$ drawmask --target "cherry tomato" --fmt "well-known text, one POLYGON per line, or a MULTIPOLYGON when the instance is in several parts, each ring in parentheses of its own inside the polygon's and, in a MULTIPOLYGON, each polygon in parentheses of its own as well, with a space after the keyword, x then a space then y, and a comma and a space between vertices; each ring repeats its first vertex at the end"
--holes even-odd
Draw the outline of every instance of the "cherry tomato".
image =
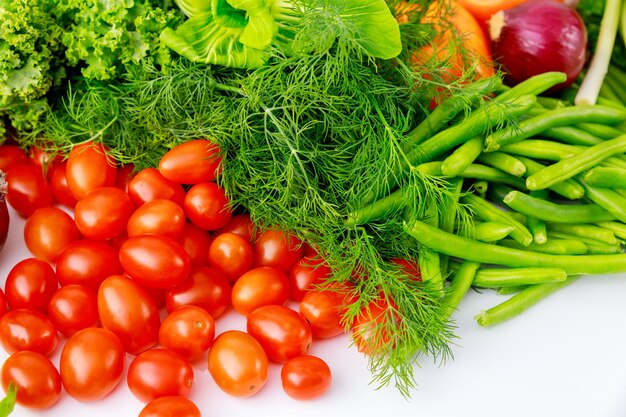
POLYGON ((87 142, 73 146, 68 157, 66 169, 66 175, 68 186, 71 192, 77 200, 81 200, 88 192, 100 187, 111 187, 115 185, 117 173, 117 169, 112 159, 106 155, 108 148, 100 143, 87 142))
POLYGON ((371 301, 368 305, 361 309, 360 313, 356 316, 352 325, 352 334, 353 340, 359 352, 369 355, 374 355, 386 350, 391 342, 389 334, 384 327, 393 321, 392 326, 401 326, 401 323, 394 310, 393 302, 391 306, 385 298, 379 298, 371 301))
POLYGON ((61 155, 56 154, 52 154, 44 149, 46 148, 45 144, 42 146, 31 146, 29 149, 28 155, 31 161, 38 166, 43 169, 47 169, 63 161, 61 155))
POLYGON ((190 259, 182 246, 176 241, 168 237, 156 235, 143 235, 128 238, 121 246, 119 252, 120 263, 128 275, 142 285, 153 288, 167 288, 180 284, 187 276, 190 270, 190 259))
POLYGON ((23 149, 16 145, 9 145, 5 144, 0 146, 0 170, 6 172, 12 167, 19 164, 29 162, 29 158, 26 153, 23 149))
POLYGON ((271 305, 269 304, 281 305, 285 304, 289 296, 289 285, 287 276, 281 270, 271 267, 257 267, 243 274, 234 284, 232 289, 231 300, 233 306, 236 311, 243 315, 247 315, 255 309, 264 305, 271 305))
POLYGON ((49 303, 48 310, 48 317, 56 329, 66 337, 70 337, 78 331, 88 327, 94 326, 98 323, 99 319, 97 307, 97 297, 96 292, 86 286, 75 284, 61 287, 52 297, 49 303))
POLYGON ((51 321, 43 314, 37 311, 22 309, 18 309, 9 311, 0 318, 0 341, 5 351, 11 354, 16 352, 25 350, 34 351, 46 356, 51 355, 56 349, 58 342, 58 334, 51 321))
POLYGON ((114 248, 106 242, 83 239, 70 244, 61 252, 57 258, 56 268, 58 280, 62 286, 73 284, 78 284, 83 285, 97 292, 97 290, 103 280, 109 276, 122 273, 122 267, 119 261, 118 254, 114 248))
POLYGON ((257 393, 266 384, 268 373, 268 361, 267 356, 259 342, 247 333, 235 330, 231 330, 218 335, 209 351, 208 360, 208 369, 218 386, 227 394, 237 397, 248 397, 257 393))
POLYGON ((180 396, 187 397, 190 393, 194 379, 193 369, 186 359, 171 350, 159 348, 145 351, 135 357, 129 367, 127 377, 128 386, 135 397, 141 401, 147 403, 157 398, 167 396, 180 396))
POLYGON ((54 263, 59 253, 70 243, 79 239, 80 235, 72 217, 64 211, 53 206, 40 208, 34 211, 32 215, 27 219, 24 228, 24 237, 26 245, 33 255, 48 262, 54 263))
POLYGON ((283 363, 292 358, 305 354, 310 348, 312 341, 311 327, 304 317, 299 313, 286 307, 275 305, 266 305, 253 310, 247 317, 247 332, 261 344, 271 362, 283 363))
POLYGON ((7 303, 11 309, 18 309, 22 308, 34 310, 45 313, 50 299, 56 291, 58 287, 58 281, 54 269, 46 262, 42 260, 34 258, 28 258, 19 262, 12 268, 7 276, 5 283, 5 292, 7 303))
POLYGON ((63 384, 69 395, 81 401, 96 401, 105 397, 119 384, 123 377, 125 361, 125 351, 119 338, 112 332, 102 328, 91 327, 80 330, 67 340, 61 353, 59 369, 63 384))
POLYGON ((100 187, 90 191, 81 198, 76 204, 74 212, 74 217, 77 228, 87 239, 102 240, 110 239, 119 235, 126 231, 126 227, 129 219, 136 207, 126 192, 114 187, 100 187))
POLYGON ((178 396, 167 396, 157 398, 149 402, 141 411, 138 417, 201 417, 201 413, 197 406, 190 400, 184 397, 178 396))
POLYGON ((332 275, 332 270, 320 256, 305 256, 293 266, 289 272, 290 296, 294 301, 301 301, 305 294, 317 284, 321 284, 332 275))
POLYGON ((290 233, 276 230, 267 230, 260 235, 254 245, 255 261, 255 266, 269 266, 277 268, 288 274, 291 269, 303 256, 303 251, 302 242, 296 237, 290 233))
POLYGON ((218 147, 207 140, 201 139, 187 141, 174 147, 164 154, 159 163, 158 168, 160 172, 164 177, 181 184, 196 184, 204 182, 213 181, 220 166, 221 160, 218 147))
POLYGON ((52 407, 60 399, 62 387, 61 379, 59 373, 51 361, 46 357, 36 352, 28 351, 22 351, 12 355, 4 362, 1 372, 1 380, 3 389, 7 392, 10 382, 14 384, 17 392, 16 401, 21 406, 34 409, 46 409, 52 407))
POLYGON ((191 223, 187 222, 184 226, 183 230, 177 240, 183 247, 189 256, 190 257, 191 265, 198 266, 203 266, 207 264, 208 260, 208 253, 212 238, 210 234, 207 231, 203 230, 191 223))
POLYGON ((236 281, 240 276, 251 269, 253 264, 253 249, 251 243, 235 233, 225 232, 216 236, 211 243, 208 253, 208 261, 209 265, 223 272, 229 279, 232 282, 236 281))
POLYGON ((24 163, 13 166, 6 174, 7 186, 7 201, 14 209, 20 215, 27 218, 38 208, 51 206, 53 203, 53 198, 52 193, 40 168, 32 163, 24 163))
POLYGON ((310 290, 303 298, 299 305, 299 311, 306 319, 310 324, 314 338, 330 338, 338 335, 344 333, 344 327, 342 324, 342 318, 345 312, 345 303, 346 295, 340 292, 331 290, 310 290))
POLYGON ((330 368, 325 361, 315 356, 307 355, 303 355, 289 360, 283 366, 281 370, 281 380, 283 389, 286 394, 295 399, 301 400, 305 400, 317 398, 326 393, 332 384, 332 374, 330 368))
POLYGON ((421 272, 419 266, 416 262, 410 260, 398 258, 394 258, 389 261, 400 266, 407 276, 409 278, 416 281, 422 281, 421 272))
POLYGON ((209 267, 199 266, 191 268, 190 272, 187 278, 180 284, 171 288, 167 289, 165 298, 167 310, 171 312, 177 308, 188 305, 194 305, 203 308, 215 319, 222 315, 230 305, 231 299, 231 287, 227 278, 219 271, 209 267))
POLYGON ((191 222, 202 229, 211 231, 219 229, 226 225, 233 215, 228 206, 228 200, 223 189, 215 183, 211 182, 204 182, 192 186, 187 192, 183 206, 185 213, 191 222))
POLYGON ((135 168, 133 164, 127 164, 118 167, 116 176, 115 187, 119 188, 124 191, 128 193, 129 188, 129 184, 135 175, 134 168, 135 168))
POLYGON ((130 278, 116 274, 104 280, 99 288, 97 296, 97 306, 102 327, 111 331, 119 337, 126 351, 132 354, 137 354, 157 344, 160 324, 160 318, 158 310, 153 300, 145 290, 130 278))
POLYGON ((183 306, 171 312, 162 322, 159 332, 159 345, 179 354, 188 360, 196 359, 207 351, 214 339, 215 335, 215 322, 212 316, 205 310, 196 306, 183 306))
POLYGON ((182 207, 186 193, 182 185, 163 177, 157 168, 145 168, 138 173, 129 181, 128 188, 128 193, 135 204, 139 206, 149 201, 157 199, 165 199, 170 200, 182 207))
POLYGON ((5 293, 0 288, 0 317, 4 315, 7 311, 7 303, 5 293))
POLYGON ((220 233, 224 233, 228 232, 236 234, 244 238, 249 242, 255 241, 257 237, 256 228, 253 222, 252 222, 248 213, 238 213, 233 215, 227 224, 220 229, 219 230, 220 233))
POLYGON ((169 237, 175 239, 179 237, 185 226, 185 215, 181 206, 169 200, 160 199, 156 199, 139 206, 130 217, 127 224, 127 233, 129 237, 137 236, 143 234, 157 234, 169 237))
POLYGON ((0 251, 2 250, 6 242, 8 235, 10 223, 10 218, 8 210, 7 203, 5 197, 6 193, 7 185, 5 178, 5 173, 0 170, 0 251))
POLYGON ((75 207, 77 200, 71 192, 67 183, 66 169, 67 163, 59 163, 61 164, 56 164, 52 167, 52 171, 50 177, 50 186, 54 199, 61 204, 71 208, 75 207))

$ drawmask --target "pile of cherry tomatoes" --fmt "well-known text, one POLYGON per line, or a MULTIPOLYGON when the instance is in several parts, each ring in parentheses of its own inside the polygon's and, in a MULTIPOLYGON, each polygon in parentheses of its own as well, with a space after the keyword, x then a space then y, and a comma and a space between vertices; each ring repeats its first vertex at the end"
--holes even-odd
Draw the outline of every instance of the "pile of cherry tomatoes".
POLYGON ((320 397, 331 385, 331 370, 322 359, 306 354, 314 340, 345 333, 341 320, 349 300, 350 288, 338 285, 327 291, 312 287, 328 279, 331 270, 311 247, 289 233, 255 227, 247 214, 231 211, 224 191, 215 181, 220 169, 219 150, 204 139, 182 144, 165 154, 157 167, 134 172, 131 166, 116 166, 102 145, 89 142, 74 146, 67 159, 50 159, 46 153, 33 149, 28 154, 14 144, 0 146, 0 169, 5 171, 8 184, 7 202, 25 219, 24 240, 32 256, 12 266, 0 295, 0 344, 11 355, 2 366, 0 378, 5 392, 11 383, 17 388, 17 404, 37 410, 53 406, 64 392, 80 401, 101 400, 121 384, 127 364, 126 382, 133 395, 146 404, 139 417, 174 415, 181 417, 201 415, 199 409, 187 398, 194 382, 192 362, 204 357, 211 375, 223 392, 243 398, 257 393, 268 379, 268 362, 283 364, 280 375, 284 391, 295 399, 320 397), (215 321, 229 308, 246 317, 247 331, 228 330, 216 335, 215 321), (58 369, 48 358, 61 348, 58 369))

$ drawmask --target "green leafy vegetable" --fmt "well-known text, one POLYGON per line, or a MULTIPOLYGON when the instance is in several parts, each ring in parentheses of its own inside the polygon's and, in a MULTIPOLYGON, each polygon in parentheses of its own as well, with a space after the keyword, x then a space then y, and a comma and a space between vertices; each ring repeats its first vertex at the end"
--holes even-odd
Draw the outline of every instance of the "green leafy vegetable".
MULTIPOLYGON (((590 54, 593 54, 596 48, 602 19, 607 1, 605 0, 579 0, 577 9, 587 28, 588 36, 588 42, 590 54)), ((626 70, 626 28, 622 30, 622 38, 615 42, 611 59, 612 63, 626 70)), ((623 16, 626 11, 626 4, 622 8, 621 26, 625 28, 626 22, 626 17, 623 16)))

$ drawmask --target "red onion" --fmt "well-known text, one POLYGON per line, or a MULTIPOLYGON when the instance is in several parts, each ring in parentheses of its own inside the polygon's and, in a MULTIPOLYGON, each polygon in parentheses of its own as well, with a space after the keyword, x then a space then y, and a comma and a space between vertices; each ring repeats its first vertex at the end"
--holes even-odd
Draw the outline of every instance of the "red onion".
POLYGON ((5 195, 7 191, 7 185, 4 172, 0 169, 0 250, 2 250, 7 238, 9 226, 9 215, 5 195))
POLYGON ((585 63, 587 48, 587 34, 585 25, 575 9, 555 1, 530 1, 510 9, 501 11, 493 15, 489 22, 494 57, 501 66, 505 74, 505 80, 509 85, 514 85, 534 75, 551 71, 559 71, 567 74, 567 80, 557 87, 561 89, 571 84, 580 73, 585 63))

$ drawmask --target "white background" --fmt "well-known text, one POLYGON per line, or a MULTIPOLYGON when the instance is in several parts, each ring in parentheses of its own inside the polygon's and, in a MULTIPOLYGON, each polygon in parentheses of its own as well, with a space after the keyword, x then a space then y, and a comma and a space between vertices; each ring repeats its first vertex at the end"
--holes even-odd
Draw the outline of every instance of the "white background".
MULTIPOLYGON (((454 359, 441 367, 426 358, 415 372, 419 387, 407 401, 392 388, 377 390, 371 385, 366 359, 353 348, 346 336, 315 342, 310 353, 325 358, 333 372, 333 385, 324 397, 306 402, 289 399, 282 391, 280 383, 280 367, 272 364, 267 384, 256 396, 246 399, 232 398, 221 392, 211 379, 204 361, 194 362, 195 382, 191 397, 201 409, 203 417, 251 416, 292 417, 376 416, 411 415, 429 417, 516 417, 539 416, 596 417, 626 417, 626 274, 585 277, 553 295, 519 317, 492 328, 480 328, 472 318, 475 314, 506 299, 490 291, 469 293, 456 314, 458 342, 453 348, 454 359)), ((18 406, 12 415, 51 417, 98 416, 136 417, 143 406, 129 391, 124 380, 109 397, 94 403, 80 403, 63 392, 61 400, 53 408, 43 411, 32 411, 18 406)), ((23 221, 12 211, 10 234, 0 258, 0 279, 2 283, 15 263, 30 256, 23 242, 23 221)), ((246 322, 235 313, 231 312, 217 321, 217 332, 233 328, 243 330, 246 322)), ((58 365, 61 346, 51 360, 58 365)), ((2 364, 8 355, 1 350, 0 359, 2 364)))

